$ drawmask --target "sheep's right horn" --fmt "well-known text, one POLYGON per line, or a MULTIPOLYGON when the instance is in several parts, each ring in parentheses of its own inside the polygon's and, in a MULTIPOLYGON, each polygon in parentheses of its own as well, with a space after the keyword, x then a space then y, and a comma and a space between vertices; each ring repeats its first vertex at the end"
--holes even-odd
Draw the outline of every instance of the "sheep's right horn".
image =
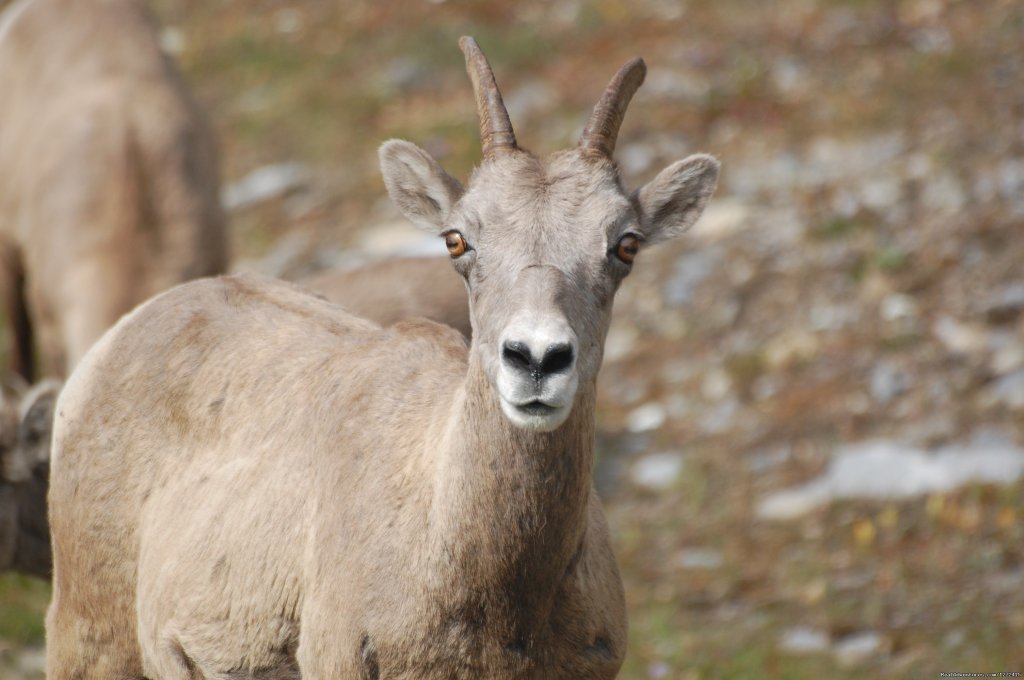
POLYGON ((619 130, 626 110, 633 96, 644 80, 646 73, 646 66, 642 58, 634 58, 621 67, 606 88, 595 108, 579 140, 579 146, 585 150, 592 151, 610 158, 613 154, 619 130))
POLYGON ((480 125, 483 159, 490 159, 501 153, 518 149, 514 132, 500 92, 498 88, 490 65, 474 39, 465 35, 459 41, 459 45, 465 56, 467 71, 473 83, 480 125))

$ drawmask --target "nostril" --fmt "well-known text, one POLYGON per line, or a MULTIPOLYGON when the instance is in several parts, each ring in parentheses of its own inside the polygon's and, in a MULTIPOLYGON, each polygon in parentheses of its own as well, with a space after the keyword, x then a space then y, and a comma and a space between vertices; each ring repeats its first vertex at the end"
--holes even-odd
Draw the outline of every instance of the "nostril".
POLYGON ((541 363, 541 371, 546 374, 549 373, 555 373, 569 368, 572 364, 574 357, 574 351, 571 345, 564 343, 549 346, 541 363))
POLYGON ((504 361, 512 366, 524 371, 531 371, 533 367, 532 355, 528 347, 525 343, 516 341, 506 341, 503 346, 502 355, 504 361))

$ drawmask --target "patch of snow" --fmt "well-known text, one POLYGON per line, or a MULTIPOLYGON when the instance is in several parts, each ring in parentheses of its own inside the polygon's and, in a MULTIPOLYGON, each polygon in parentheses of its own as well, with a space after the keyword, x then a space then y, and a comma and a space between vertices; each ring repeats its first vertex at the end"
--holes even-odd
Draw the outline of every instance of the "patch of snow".
POLYGON ((836 499, 898 499, 951 490, 972 482, 1003 484, 1013 483, 1024 474, 1024 450, 1008 442, 979 440, 967 445, 949 445, 932 452, 888 440, 875 440, 840 447, 826 472, 820 477, 802 486, 771 494, 761 501, 756 512, 762 519, 777 520, 794 519, 836 499))

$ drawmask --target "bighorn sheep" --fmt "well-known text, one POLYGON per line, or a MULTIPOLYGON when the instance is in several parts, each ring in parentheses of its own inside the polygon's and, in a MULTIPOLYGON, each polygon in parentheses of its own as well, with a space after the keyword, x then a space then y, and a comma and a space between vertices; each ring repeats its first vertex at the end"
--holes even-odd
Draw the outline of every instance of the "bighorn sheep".
POLYGON ((446 257, 397 257, 393 259, 374 262, 348 270, 332 270, 320 272, 301 282, 303 286, 322 294, 329 300, 343 306, 348 311, 386 326, 414 317, 422 317, 454 327, 467 337, 471 335, 468 298, 463 279, 454 272, 446 257))
POLYGON ((218 169, 210 131, 172 63, 161 53, 154 23, 137 0, 20 0, 8 6, 0 19, 0 216, 0 298, 13 336, 12 368, 31 381, 34 371, 32 352, 35 343, 46 375, 63 376, 107 328, 139 302, 182 281, 223 272, 227 264, 224 219, 218 197, 218 169))
POLYGON ((617 674, 627 645, 624 597, 603 511, 592 487, 596 380, 615 291, 641 248, 680 233, 697 219, 715 186, 719 163, 703 154, 674 163, 634 194, 624 191, 612 154, 625 107, 646 74, 642 60, 631 60, 616 74, 596 107, 577 147, 542 160, 519 147, 488 63, 472 38, 460 41, 475 88, 484 156, 465 190, 425 152, 407 141, 388 141, 379 150, 385 184, 404 214, 444 237, 455 269, 468 283, 473 331, 471 346, 450 328, 419 319, 384 329, 290 285, 245 275, 184 284, 139 307, 100 340, 70 379, 58 402, 50 499, 55 565, 53 601, 47 617, 49 679, 77 678, 491 678, 611 678, 617 674))

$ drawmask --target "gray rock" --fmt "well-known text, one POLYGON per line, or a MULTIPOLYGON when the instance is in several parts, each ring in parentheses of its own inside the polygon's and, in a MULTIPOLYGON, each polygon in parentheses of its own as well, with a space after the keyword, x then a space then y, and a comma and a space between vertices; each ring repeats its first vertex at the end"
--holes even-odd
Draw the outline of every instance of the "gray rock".
POLYGON ((914 298, 908 295, 899 293, 887 295, 882 301, 879 308, 879 313, 885 321, 895 322, 915 319, 918 314, 918 307, 914 298))
POLYGON ((293 8, 282 8, 273 13, 273 24, 276 31, 287 35, 296 33, 302 30, 305 24, 305 16, 300 10, 293 8))
POLYGON ((542 114, 552 109, 557 95, 547 83, 539 80, 534 80, 525 83, 521 86, 512 90, 505 98, 506 107, 512 120, 522 121, 536 115, 542 114))
POLYGON ((728 396, 732 388, 732 381, 726 371, 721 367, 716 367, 706 372, 701 385, 701 392, 705 399, 712 402, 718 402, 728 396))
POLYGON ((806 91, 812 82, 808 76, 807 69, 803 63, 792 56, 784 56, 773 61, 770 73, 773 82, 778 90, 785 94, 798 94, 806 91))
POLYGON ((681 71, 675 71, 667 69, 663 69, 656 71, 652 71, 646 80, 645 87, 649 95, 661 100, 700 102, 705 98, 710 90, 710 83, 706 78, 681 71))
POLYGON ((670 488, 677 482, 685 466, 683 455, 677 451, 650 454, 642 457, 633 464, 630 475, 631 479, 636 485, 653 490, 662 490, 670 488))
POLYGON ((712 248, 684 255, 677 260, 673 269, 673 273, 664 285, 663 292, 664 300, 667 305, 684 305, 691 302, 699 285, 712 274, 720 259, 718 251, 712 248))
POLYGON ((663 661, 657 661, 651 663, 648 667, 648 677, 656 680, 662 678, 668 677, 671 671, 669 665, 663 661))
POLYGON ((863 181, 859 188, 859 202, 866 207, 879 212, 890 210, 902 197, 902 188, 900 178, 893 174, 871 175, 863 181))
POLYGON ((809 319, 812 329, 816 331, 837 331, 855 324, 859 319, 860 314, 858 308, 852 305, 834 304, 814 304, 809 311, 809 319))
POLYGON ((1003 323, 1011 321, 1018 317, 1024 309, 1024 281, 1017 281, 1008 284, 996 291, 986 302, 984 306, 984 313, 989 321, 995 323, 1003 323))
POLYGON ((613 317, 612 323, 606 339, 603 359, 604 363, 613 363, 629 356, 632 352, 640 335, 637 329, 621 317, 613 317))
POLYGON ((949 171, 938 174, 932 177, 924 185, 921 199, 925 207, 938 213, 953 214, 960 212, 966 204, 967 195, 959 180, 949 171))
POLYGON ((1024 410, 1024 369, 1022 369, 1006 375, 998 379, 992 389, 992 395, 995 401, 1016 410, 1024 410))
POLYGON ((644 432, 657 429, 665 422, 667 414, 663 405, 657 402, 649 402, 635 409, 628 414, 627 419, 627 427, 629 431, 635 433, 644 432))
POLYGON ((277 278, 292 278, 303 266, 309 259, 309 254, 314 246, 309 233, 296 231, 283 235, 263 257, 255 260, 243 260, 235 262, 232 267, 233 272, 255 272, 277 278))
POLYGON ((989 344, 992 354, 989 362, 989 366, 994 376, 1002 376, 1024 367, 1024 343, 1018 337, 1016 333, 1008 332, 994 332, 989 335, 989 344))
POLYGON ((963 645, 966 640, 966 633, 960 628, 949 631, 943 638, 943 646, 947 649, 954 649, 963 645))
POLYGON ((184 52, 186 48, 187 42, 184 34, 180 28, 170 26, 165 28, 160 32, 159 39, 160 47, 166 53, 174 57, 180 57, 184 52))
POLYGON ((907 391, 911 387, 912 381, 910 375, 904 370, 891 361, 882 360, 872 368, 869 380, 869 387, 872 398, 878 403, 885 404, 907 391))
POLYGON ((942 316, 932 325, 932 331, 935 336, 946 348, 950 353, 958 355, 973 355, 986 350, 988 344, 985 329, 978 326, 958 321, 948 316, 942 316))
POLYGON ((857 664, 878 656, 881 652, 883 647, 883 638, 875 631, 864 631, 846 637, 836 643, 833 650, 835 657, 840 664, 847 665, 857 664))
POLYGON ((746 464, 749 471, 756 473, 765 472, 778 467, 788 461, 792 456, 792 450, 788 445, 776 448, 752 453, 747 459, 746 464))
POLYGON ((229 211, 243 209, 284 195, 306 185, 310 181, 311 173, 305 164, 292 162, 265 166, 252 171, 241 179, 225 187, 222 192, 221 199, 223 206, 229 211))
POLYGON ((677 561, 678 566, 683 569, 698 570, 713 570, 718 568, 723 564, 724 560, 722 553, 714 549, 704 548, 689 548, 683 550, 678 554, 677 561))
POLYGON ((698 419, 698 427, 702 433, 710 435, 722 434, 731 428, 740 409, 739 401, 734 397, 730 397, 712 406, 698 419))
POLYGON ((618 162, 623 171, 628 175, 639 175, 649 170, 652 166, 657 155, 655 151, 649 145, 642 143, 634 143, 623 146, 616 154, 618 162))
POLYGON ((785 630, 778 644, 780 651, 790 654, 809 654, 825 652, 829 649, 830 645, 829 635, 825 632, 817 629, 801 626, 785 630))

